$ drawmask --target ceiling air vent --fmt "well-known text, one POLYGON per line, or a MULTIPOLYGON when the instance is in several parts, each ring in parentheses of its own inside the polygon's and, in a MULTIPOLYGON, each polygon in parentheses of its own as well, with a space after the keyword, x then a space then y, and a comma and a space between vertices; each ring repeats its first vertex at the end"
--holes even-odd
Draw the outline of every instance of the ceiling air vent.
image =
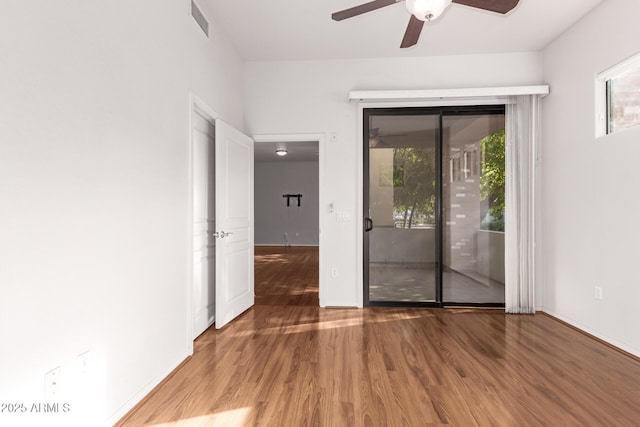
POLYGON ((202 12, 193 0, 191 0, 191 14, 199 26, 203 31, 208 38, 209 35, 209 24, 202 12))

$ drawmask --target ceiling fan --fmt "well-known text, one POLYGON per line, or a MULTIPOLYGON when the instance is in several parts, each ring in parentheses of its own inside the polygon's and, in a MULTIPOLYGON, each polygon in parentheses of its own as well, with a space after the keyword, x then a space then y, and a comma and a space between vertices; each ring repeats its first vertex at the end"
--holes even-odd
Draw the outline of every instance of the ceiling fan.
MULTIPOLYGON (((439 17, 451 3, 455 3, 502 14, 506 14, 519 4, 519 0, 406 0, 407 9, 412 14, 403 39, 401 44, 401 48, 407 48, 416 44, 419 38, 425 21, 430 21, 439 17)), ((331 14, 333 20, 339 21, 395 4, 405 0, 376 0, 331 14)))

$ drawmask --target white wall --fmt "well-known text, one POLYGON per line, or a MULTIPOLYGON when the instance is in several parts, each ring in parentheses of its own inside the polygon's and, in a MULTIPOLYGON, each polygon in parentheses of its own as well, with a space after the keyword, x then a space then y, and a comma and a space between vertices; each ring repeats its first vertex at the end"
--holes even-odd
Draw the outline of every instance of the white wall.
POLYGON ((325 182, 320 183, 326 191, 325 206, 320 209, 326 216, 320 242, 324 269, 338 268, 338 277, 330 277, 329 271, 322 272, 326 280, 322 285, 322 304, 330 306, 357 306, 362 304, 362 267, 360 263, 361 233, 357 219, 361 214, 358 208, 361 189, 359 168, 362 162, 358 145, 358 105, 347 101, 348 92, 353 90, 460 88, 542 84, 542 66, 541 55, 534 53, 460 56, 421 58, 283 62, 253 62, 247 64, 246 72, 245 121, 248 134, 335 133, 336 139, 328 138, 321 154, 325 160, 325 182), (335 214, 340 211, 351 213, 351 221, 338 222, 335 214), (329 203, 334 203, 334 214, 329 213, 329 203))
POLYGON ((241 129, 243 120, 243 63, 219 33, 206 40, 189 15, 189 2, 172 0, 88 2, 77 0, 3 0, 0 10, 0 302, 0 402, 44 402, 44 374, 52 368, 62 366, 62 401, 73 403, 71 413, 45 416, 22 414, 12 421, 4 417, 0 423, 34 425, 98 425, 106 419, 114 420, 186 357, 188 351, 187 284, 190 267, 188 260, 189 165, 188 116, 190 89, 226 120, 241 129), (88 385, 73 378, 76 356, 89 349, 88 385), (86 413, 89 418, 81 422, 76 419, 86 413), (77 391, 80 400, 70 400, 77 391))
POLYGON ((542 198, 543 216, 543 263, 545 287, 544 310, 635 354, 640 356, 640 334, 636 331, 640 321, 640 282, 637 265, 640 258, 638 217, 640 213, 640 199, 638 195, 638 159, 640 155, 640 127, 599 139, 595 139, 595 89, 594 80, 596 74, 640 51, 640 33, 637 26, 640 4, 637 0, 608 0, 544 50, 544 77, 551 87, 551 93, 543 102, 542 198), (603 287, 604 300, 594 299, 595 286, 603 287))
POLYGON ((255 239, 256 245, 284 245, 284 233, 287 233, 288 242, 294 246, 317 246, 319 241, 319 224, 318 220, 319 192, 318 161, 314 162, 260 162, 255 164, 255 239), (301 206, 297 207, 297 199, 291 199, 289 208, 283 194, 303 194, 300 202, 301 206))

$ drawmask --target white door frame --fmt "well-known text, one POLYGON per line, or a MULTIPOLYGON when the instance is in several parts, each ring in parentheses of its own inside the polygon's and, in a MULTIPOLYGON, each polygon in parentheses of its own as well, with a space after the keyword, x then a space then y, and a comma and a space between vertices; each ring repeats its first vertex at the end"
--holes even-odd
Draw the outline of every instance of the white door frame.
POLYGON ((323 289, 328 276, 325 272, 323 250, 326 247, 323 235, 325 214, 326 210, 324 209, 325 191, 326 187, 325 182, 325 157, 326 149, 325 144, 328 139, 326 134, 322 133, 303 134, 260 134, 252 136, 256 144, 271 142, 318 142, 319 195, 319 290, 319 306, 326 307, 323 289))
POLYGON ((193 141, 194 133, 193 129, 194 115, 198 114, 213 123, 220 116, 197 96, 193 93, 189 91, 188 142, 188 187, 187 228, 188 232, 187 245, 188 262, 186 298, 187 307, 186 336, 187 355, 193 355, 193 326, 194 322, 193 315, 193 249, 193 205, 194 201, 193 194, 194 185, 193 178, 194 167, 193 160, 193 141))

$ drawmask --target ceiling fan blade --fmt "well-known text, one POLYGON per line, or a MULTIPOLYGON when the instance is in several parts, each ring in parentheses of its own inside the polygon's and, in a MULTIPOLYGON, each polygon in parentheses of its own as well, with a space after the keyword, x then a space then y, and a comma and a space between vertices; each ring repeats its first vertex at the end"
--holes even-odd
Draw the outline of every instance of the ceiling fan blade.
POLYGON ((370 2, 334 13, 332 15, 332 19, 336 21, 340 21, 349 18, 369 12, 375 10, 388 6, 392 5, 396 3, 401 0, 375 0, 370 2))
POLYGON ((453 0, 453 3, 455 3, 485 10, 498 13, 505 14, 515 8, 518 4, 520 0, 453 0))
POLYGON ((412 14, 401 44, 400 48, 406 48, 410 47, 414 45, 418 42, 422 29, 424 25, 424 21, 420 20, 413 15, 412 14))

